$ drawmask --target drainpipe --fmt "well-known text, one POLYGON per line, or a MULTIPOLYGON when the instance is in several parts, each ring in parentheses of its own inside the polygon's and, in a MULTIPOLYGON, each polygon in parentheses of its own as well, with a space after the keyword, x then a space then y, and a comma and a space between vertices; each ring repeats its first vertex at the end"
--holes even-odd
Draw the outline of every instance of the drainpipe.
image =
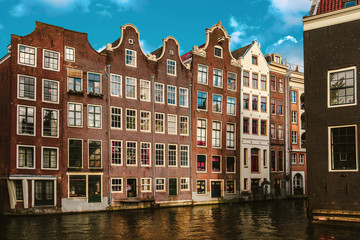
MULTIPOLYGON (((289 150, 289 157, 288 154, 286 153, 287 151, 287 140, 289 140, 290 147, 291 145, 291 132, 292 128, 291 119, 291 105, 289 102, 289 96, 291 88, 289 84, 291 72, 291 70, 287 70, 287 72, 285 78, 285 87, 286 91, 285 92, 285 105, 288 112, 289 113, 285 115, 285 125, 284 129, 286 135, 287 131, 287 124, 289 124, 289 132, 288 137, 285 137, 284 146, 284 150, 286 151, 284 155, 284 165, 285 173, 284 171, 285 185, 285 192, 286 190, 286 157, 288 156, 289 162, 289 174, 291 174, 291 162, 290 164, 291 159, 289 150), (289 88, 289 92, 288 90, 289 88), (289 137, 290 135, 290 139, 289 137)), ((291 184, 291 178, 290 176, 289 185, 289 195, 291 195, 291 188, 290 190, 291 184)))
POLYGON ((242 186, 244 182, 241 182, 241 177, 242 173, 241 168, 242 170, 241 163, 241 159, 242 147, 241 149, 242 143, 241 145, 242 137, 242 132, 243 126, 241 125, 242 107, 243 107, 242 96, 241 91, 242 93, 242 69, 240 69, 239 82, 239 93, 240 97, 239 104, 239 125, 238 124, 239 138, 238 140, 239 144, 239 155, 238 153, 239 159, 238 163, 239 179, 239 199, 241 196, 241 186, 242 186))
POLYGON ((110 88, 111 90, 110 73, 110 64, 109 64, 105 67, 104 72, 107 77, 108 81, 108 97, 107 95, 108 101, 108 144, 108 175, 109 193, 109 197, 108 201, 110 208, 112 204, 111 200, 112 198, 111 191, 111 153, 112 155, 111 148, 111 106, 110 101, 111 97, 110 88))
POLYGON ((151 120, 152 134, 152 160, 153 178, 153 192, 154 204, 156 201, 155 199, 156 195, 156 180, 155 175, 156 177, 155 168, 155 127, 155 112, 154 114, 155 108, 155 81, 154 83, 155 76, 153 75, 151 75, 152 89, 151 97, 152 105, 152 119, 149 120, 151 120))
POLYGON ((189 98, 190 96, 189 103, 189 109, 190 113, 189 118, 189 126, 190 142, 189 157, 190 175, 190 185, 191 199, 193 199, 192 194, 193 196, 193 183, 194 183, 192 171, 193 167, 192 166, 192 142, 193 138, 192 129, 192 74, 191 77, 191 82, 189 86, 189 98))

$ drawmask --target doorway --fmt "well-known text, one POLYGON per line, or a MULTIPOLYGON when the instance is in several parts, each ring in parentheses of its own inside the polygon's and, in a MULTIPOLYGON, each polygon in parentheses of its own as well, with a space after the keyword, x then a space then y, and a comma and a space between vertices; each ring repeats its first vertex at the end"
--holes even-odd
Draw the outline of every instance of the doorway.
POLYGON ((169 178, 169 196, 176 196, 177 194, 177 178, 169 178))
POLYGON ((34 190, 35 194, 35 198, 34 200, 35 206, 39 206, 54 205, 54 181, 50 180, 36 180, 35 183, 35 188, 34 190))
POLYGON ((294 194, 295 195, 301 195, 305 194, 303 192, 303 178, 301 174, 297 173, 297 175, 296 173, 293 180, 294 194))
POLYGON ((211 181, 211 196, 212 198, 216 198, 221 197, 221 181, 211 181))
POLYGON ((279 179, 275 179, 275 195, 277 195, 277 196, 281 195, 281 180, 279 179))
POLYGON ((135 177, 134 179, 130 178, 131 179, 127 179, 127 188, 126 186, 127 192, 127 197, 129 198, 133 198, 137 197, 137 180, 135 177))

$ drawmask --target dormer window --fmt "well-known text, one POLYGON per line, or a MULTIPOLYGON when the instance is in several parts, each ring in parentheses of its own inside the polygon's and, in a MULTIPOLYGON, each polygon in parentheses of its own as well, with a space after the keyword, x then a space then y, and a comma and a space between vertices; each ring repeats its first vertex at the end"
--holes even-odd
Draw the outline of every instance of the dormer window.
POLYGON ((281 61, 280 57, 276 56, 275 57, 275 62, 280 64, 281 62, 281 61))
POLYGON ((258 60, 257 56, 252 56, 252 64, 257 65, 258 65, 258 60))
POLYGON ((217 57, 222 58, 222 48, 218 46, 215 46, 214 51, 214 55, 217 57))
POLYGON ((125 58, 125 62, 127 66, 137 67, 136 66, 136 51, 127 49, 125 51, 126 53, 125 58))
POLYGON ((344 4, 344 6, 345 8, 355 6, 356 5, 356 1, 346 1, 344 4))

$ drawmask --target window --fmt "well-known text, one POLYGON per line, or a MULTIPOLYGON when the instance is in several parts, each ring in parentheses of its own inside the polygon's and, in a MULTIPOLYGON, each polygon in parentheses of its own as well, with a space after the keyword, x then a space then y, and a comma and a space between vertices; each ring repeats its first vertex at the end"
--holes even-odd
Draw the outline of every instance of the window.
POLYGON ((127 66, 135 67, 137 66, 136 57, 136 51, 128 49, 125 49, 126 54, 125 55, 125 62, 127 66))
POLYGON ((266 112, 267 110, 267 105, 266 107, 267 103, 267 98, 265 97, 261 97, 261 112, 266 112))
POLYGON ((261 124, 260 128, 261 126, 260 131, 261 129, 260 134, 263 135, 267 135, 267 130, 266 132, 267 128, 267 121, 265 120, 261 120, 261 124))
POLYGON ((111 96, 115 96, 120 97, 122 96, 122 77, 119 75, 111 74, 110 78, 111 80, 111 96))
POLYGON ((244 183, 243 181, 244 186, 243 186, 245 191, 246 189, 247 191, 248 187, 247 184, 248 186, 248 179, 246 178, 244 178, 244 183))
POLYGON ((243 118, 243 133, 249 133, 249 118, 243 118))
POLYGON ((112 178, 111 181, 111 192, 115 192, 119 193, 123 192, 123 185, 122 180, 124 179, 120 178, 112 178))
POLYGON ((299 164, 304 164, 305 159, 305 155, 303 154, 299 154, 299 164))
POLYGON ((101 110, 101 106, 89 105, 88 106, 88 127, 91 128, 101 128, 101 114, 102 116, 101 110))
POLYGON ((246 148, 244 148, 244 157, 243 162, 244 160, 244 166, 248 166, 248 149, 246 148))
POLYGON ((50 70, 59 71, 60 66, 59 63, 60 54, 57 52, 52 51, 44 49, 43 54, 44 54, 43 63, 43 68, 46 69, 50 70))
POLYGON ((73 61, 74 63, 75 59, 75 49, 70 47, 65 47, 65 60, 68 61, 73 61))
POLYGON ((226 148, 234 149, 235 147, 235 124, 229 123, 227 123, 226 128, 226 148))
POLYGON ((257 136, 258 132, 258 120, 257 119, 253 119, 252 122, 252 134, 256 134, 257 136))
POLYGON ((18 134, 31 135, 35 136, 35 117, 36 111, 35 107, 25 106, 18 105, 18 127, 17 132, 18 134))
POLYGON ((349 105, 356 104, 355 100, 356 98, 355 92, 356 86, 356 74, 355 67, 346 68, 346 69, 330 71, 328 72, 329 90, 329 95, 330 97, 329 102, 329 106, 345 105, 349 105))
POLYGON ((165 178, 156 178, 156 184, 155 188, 156 186, 156 191, 165 191, 165 178))
POLYGON ((271 101, 271 114, 276 114, 276 99, 272 98, 271 101))
POLYGON ((58 169, 58 148, 56 148, 42 147, 42 169, 58 169))
POLYGON ((221 95, 213 94, 213 112, 221 113, 222 111, 222 97, 221 95))
POLYGON ((68 126, 82 126, 82 104, 74 103, 68 103, 68 126))
POLYGON ((204 119, 198 119, 197 122, 197 145, 200 146, 206 146, 206 120, 204 119))
POLYGON ((202 110, 207 110, 207 93, 205 92, 198 91, 197 102, 197 109, 202 110))
POLYGON ((296 91, 291 91, 291 103, 296 103, 297 101, 297 95, 296 91))
POLYGON ((155 102, 158 103, 164 103, 164 84, 156 83, 155 84, 155 102))
POLYGON ((278 83, 278 91, 282 93, 283 91, 283 78, 280 78, 279 76, 278 83))
POLYGON ((127 77, 126 78, 125 88, 126 92, 126 98, 135 99, 136 99, 137 95, 136 94, 136 80, 135 78, 127 77))
POLYGON ((168 114, 168 134, 177 134, 177 115, 168 114))
POLYGON ((230 115, 236 115, 236 108, 235 110, 236 103, 236 99, 231 97, 227 97, 227 114, 230 115))
POLYGON ((101 75, 99 74, 92 73, 88 73, 88 93, 92 93, 99 94, 101 93, 101 75))
POLYGON ((165 145, 163 144, 155 144, 155 159, 156 163, 155 161, 156 166, 165 166, 164 158, 165 156, 165 145))
POLYGON ((206 170, 206 155, 197 155, 197 171, 200 172, 205 172, 206 170))
POLYGON ((212 124, 212 147, 220 148, 221 146, 221 122, 215 121, 213 121, 212 124))
POLYGON ((213 72, 213 86, 217 87, 222 88, 222 79, 223 75, 222 77, 223 73, 222 70, 214 69, 213 72))
POLYGON ((126 164, 130 166, 134 166, 137 165, 137 142, 126 142, 126 164))
POLYGON ((167 101, 169 105, 176 105, 176 88, 177 87, 168 85, 167 90, 167 101))
POLYGON ((24 146, 18 145, 17 154, 18 155, 17 160, 17 168, 35 168, 35 146, 24 146))
POLYGON ((297 132, 296 131, 292 131, 291 134, 291 140, 292 144, 297 144, 298 140, 297 139, 297 132))
POLYGON ((228 76, 227 89, 232 91, 236 91, 236 79, 237 75, 233 73, 229 72, 228 71, 228 76))
POLYGON ((126 109, 126 129, 129 130, 137 130, 137 110, 130 109, 126 109))
POLYGON ((297 154, 291 154, 291 163, 293 164, 297 164, 297 154))
POLYGON ((249 87, 249 72, 243 71, 243 86, 249 87))
POLYGON ((23 199, 23 194, 22 181, 20 180, 15 180, 13 181, 15 185, 16 196, 16 200, 18 201, 22 201, 23 199))
POLYGON ((283 133, 283 125, 279 124, 278 127, 278 138, 281 140, 283 140, 283 136, 284 138, 283 133))
POLYGON ((263 150, 263 166, 266 167, 267 167, 267 150, 263 150))
POLYGON ((19 99, 34 100, 36 99, 36 79, 33 77, 28 76, 18 75, 18 97, 19 99))
POLYGON ((271 139, 275 139, 276 137, 276 133, 275 124, 273 123, 271 123, 271 130, 270 128, 271 132, 270 130, 271 139))
POLYGON ((283 151, 279 151, 278 154, 278 171, 282 172, 284 170, 283 167, 284 163, 283 162, 283 151))
POLYGON ((165 115, 161 113, 155 113, 155 132, 158 133, 165 133, 164 126, 165 115))
POLYGON ((189 178, 180 178, 180 188, 183 192, 184 191, 190 190, 189 183, 189 181, 190 183, 189 178))
POLYGON ((267 77, 265 75, 261 75, 261 87, 260 85, 261 90, 266 90, 267 89, 266 84, 267 86, 267 77))
POLYGON ((292 123, 296 124, 297 122, 297 111, 291 111, 291 123, 292 123))
POLYGON ((252 96, 252 110, 257 111, 258 109, 258 96, 252 96))
POLYGON ((272 75, 271 74, 270 81, 271 87, 270 85, 271 91, 276 91, 276 76, 272 75))
POLYGON ((54 137, 58 137, 58 126, 59 122, 58 121, 58 117, 59 111, 57 110, 47 109, 43 109, 43 129, 42 134, 43 136, 54 137))
POLYGON ((206 181, 204 180, 197 180, 197 194, 206 194, 206 181))
POLYGON ((182 107, 188 107, 188 89, 184 88, 179 88, 179 105, 182 107))
POLYGON ((140 131, 147 132, 151 132, 151 127, 150 123, 151 121, 150 119, 151 113, 147 111, 140 111, 140 131))
POLYGON ((140 158, 141 164, 141 166, 150 166, 151 147, 150 143, 146 143, 142 142, 141 145, 141 150, 140 148, 141 154, 140 158))
POLYGON ((111 140, 111 160, 112 158, 111 163, 114 165, 122 165, 122 141, 117 141, 113 140, 112 142, 111 140))
POLYGON ((180 116, 180 135, 189 135, 189 122, 188 117, 182 116, 180 116))
POLYGON ((235 181, 233 180, 227 180, 226 183, 226 193, 231 194, 235 193, 235 181))
POLYGON ((252 173, 256 172, 258 173, 260 169, 259 168, 259 149, 255 148, 252 148, 251 151, 251 171, 252 173))
POLYGON ((276 152, 275 150, 271 150, 271 171, 275 172, 277 168, 276 163, 276 152))
POLYGON ((89 168, 101 168, 102 164, 101 162, 102 160, 101 145, 101 141, 93 140, 89 140, 89 168))
POLYGON ((151 192, 151 178, 141 178, 141 192, 151 192))
POLYGON ((203 65, 198 65, 198 83, 205 84, 207 84, 208 80, 208 67, 203 65))
POLYGON ((329 153, 330 157, 331 165, 330 171, 336 170, 340 171, 353 170, 357 170, 357 147, 356 143, 357 131, 356 126, 345 126, 341 127, 329 127, 329 135, 330 146, 329 153))
POLYGON ((258 60, 257 56, 252 56, 252 64, 257 65, 258 65, 258 60))
POLYGON ((243 108, 245 109, 249 109, 249 95, 247 94, 243 94, 243 108))
POLYGON ((229 173, 235 173, 235 157, 226 157, 227 160, 226 165, 226 172, 229 173))
POLYGON ((111 128, 118 129, 122 129, 122 108, 115 107, 111 107, 111 128))
POLYGON ((71 92, 81 92, 82 90, 82 71, 75 70, 69 69, 67 70, 68 78, 68 91, 71 92))
POLYGON ((276 56, 275 57, 275 62, 281 64, 281 62, 280 57, 276 56))
POLYGON ((218 57, 222 58, 222 48, 217 46, 215 46, 214 49, 214 54, 217 58, 218 57))
POLYGON ((58 91, 59 87, 59 82, 56 81, 46 80, 44 78, 43 83, 43 100, 44 102, 57 103, 59 102, 59 95, 58 91))
POLYGON ((82 140, 73 139, 69 139, 69 145, 68 149, 69 159, 69 167, 82 167, 82 151, 83 153, 82 146, 82 140))
POLYGON ((253 88, 257 89, 258 87, 258 74, 257 73, 253 73, 252 76, 252 88, 253 88))
POLYGON ((168 166, 175 166, 176 168, 177 164, 177 145, 175 145, 169 144, 168 147, 168 166))
POLYGON ((212 156, 212 172, 219 173, 221 172, 221 160, 220 156, 212 156))
POLYGON ((174 75, 176 75, 176 62, 172 60, 167 59, 167 74, 172 75, 176 76, 174 75))
POLYGON ((19 64, 31 66, 36 67, 36 48, 28 46, 23 45, 19 45, 19 49, 18 62, 19 64))
POLYGON ((278 109, 279 115, 283 115, 283 100, 279 100, 278 107, 278 109))
POLYGON ((188 167, 189 165, 189 146, 185 145, 181 145, 180 148, 180 166, 183 167, 188 167))
POLYGON ((86 187, 87 175, 70 175, 69 178, 69 197, 86 197, 87 195, 86 187))

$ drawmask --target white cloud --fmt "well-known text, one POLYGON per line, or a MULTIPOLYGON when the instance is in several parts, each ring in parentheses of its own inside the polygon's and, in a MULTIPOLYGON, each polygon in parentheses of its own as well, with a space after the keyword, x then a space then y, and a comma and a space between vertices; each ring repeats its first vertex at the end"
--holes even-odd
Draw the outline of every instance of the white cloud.
POLYGON ((97 12, 100 14, 100 15, 108 17, 112 17, 112 13, 109 11, 105 9, 102 10, 97 12))
POLYGON ((20 17, 31 14, 37 12, 44 12, 48 14, 55 15, 63 14, 74 10, 79 9, 86 12, 89 11, 89 6, 92 0, 30 0, 20 0, 18 4, 16 5, 10 10, 10 14, 15 17, 20 17))
POLYGON ((306 0, 270 0, 271 4, 269 10, 270 13, 277 16, 280 15, 280 16, 286 27, 297 25, 301 25, 302 23, 302 18, 305 14, 306 16, 310 10, 310 7, 312 3, 312 1, 306 0))
POLYGON ((279 40, 277 41, 279 42, 274 43, 274 46, 278 46, 282 44, 282 43, 286 41, 290 41, 296 43, 298 43, 298 41, 292 36, 289 35, 279 40))
POLYGON ((103 45, 103 46, 97 49, 97 50, 95 51, 100 52, 106 48, 106 45, 103 45))
POLYGON ((109 0, 109 1, 118 6, 119 10, 122 11, 127 10, 131 8, 136 10, 142 7, 143 3, 147 0, 109 0))
POLYGON ((258 30, 259 26, 251 26, 239 21, 233 16, 231 16, 230 19, 229 24, 233 31, 230 35, 231 35, 231 41, 232 45, 243 45, 251 43, 257 37, 249 33, 252 30, 258 30))

